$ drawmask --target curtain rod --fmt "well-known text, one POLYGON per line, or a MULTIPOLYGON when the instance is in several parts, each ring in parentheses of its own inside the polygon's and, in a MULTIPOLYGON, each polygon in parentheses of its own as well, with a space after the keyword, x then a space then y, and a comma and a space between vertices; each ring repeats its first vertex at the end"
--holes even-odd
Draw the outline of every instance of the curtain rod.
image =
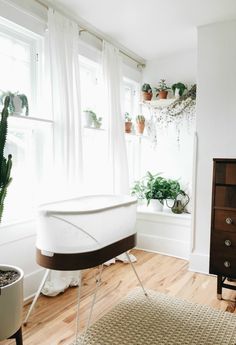
MULTIPOLYGON (((144 68, 146 66, 144 65, 146 64, 142 63, 131 56, 129 55, 124 51, 119 48, 120 53, 137 63, 137 68, 142 67, 140 68, 144 68)), ((83 28, 78 22, 78 25, 82 28, 79 31, 79 35, 83 32, 88 32, 88 33, 96 38, 102 42, 104 39, 98 35, 93 32, 88 30, 89 29, 83 28)), ((36 2, 48 10, 49 9, 48 5, 47 5, 39 0, 35 0, 35 2, 36 2)))

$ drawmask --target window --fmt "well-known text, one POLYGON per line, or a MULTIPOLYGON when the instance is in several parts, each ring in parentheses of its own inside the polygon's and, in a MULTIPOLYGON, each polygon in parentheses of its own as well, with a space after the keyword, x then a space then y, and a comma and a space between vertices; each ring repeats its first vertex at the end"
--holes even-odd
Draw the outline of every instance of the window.
POLYGON ((93 61, 82 56, 80 56, 80 73, 81 95, 81 100, 82 120, 83 118, 83 110, 92 110, 97 116, 102 118, 102 125, 100 129, 90 128, 86 128, 85 123, 83 129, 83 149, 84 171, 84 180, 86 193, 104 193, 106 182, 106 170, 108 155, 108 140, 106 126, 107 121, 103 113, 103 108, 104 104, 103 99, 103 93, 101 73, 101 65, 93 61))
POLYGON ((125 139, 126 137, 126 144, 128 160, 130 187, 135 180, 139 179, 140 175, 140 163, 141 141, 141 137, 135 136, 136 132, 136 117, 140 112, 139 97, 140 93, 139 91, 140 87, 139 83, 136 82, 127 78, 123 78, 124 112, 128 112, 131 116, 133 125, 132 126, 132 134, 126 134, 125 139))
POLYGON ((33 218, 35 205, 39 202, 39 185, 44 179, 46 169, 50 170, 49 164, 52 160, 52 145, 51 141, 52 133, 52 129, 51 122, 40 118, 38 107, 38 100, 40 97, 41 86, 40 79, 42 65, 40 59, 42 52, 43 38, 36 35, 14 24, 0 20, 0 90, 5 92, 9 91, 13 93, 18 92, 26 95, 29 103, 29 117, 22 115, 21 119, 13 116, 9 116, 8 125, 8 135, 5 150, 5 156, 11 152, 13 159, 12 176, 13 180, 8 189, 8 194, 5 200, 5 208, 3 216, 3 224, 28 220, 33 218))

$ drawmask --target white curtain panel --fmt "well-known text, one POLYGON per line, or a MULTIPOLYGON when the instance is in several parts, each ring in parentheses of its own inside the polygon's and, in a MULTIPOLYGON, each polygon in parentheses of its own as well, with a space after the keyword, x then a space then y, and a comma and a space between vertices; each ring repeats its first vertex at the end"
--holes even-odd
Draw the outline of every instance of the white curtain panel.
POLYGON ((79 36, 78 35, 79 30, 77 24, 51 9, 48 10, 48 55, 50 67, 50 75, 53 119, 54 121, 54 136, 53 140, 54 152, 54 186, 57 185, 53 192, 60 196, 69 196, 73 194, 79 193, 82 181, 82 138, 80 100, 78 45, 79 36))
POLYGON ((124 120, 121 108, 121 58, 118 49, 109 43, 104 41, 103 43, 102 66, 104 82, 104 91, 105 95, 104 99, 106 103, 106 110, 108 121, 108 134, 109 138, 108 142, 109 154, 109 165, 107 173, 108 177, 109 189, 110 192, 116 194, 129 194, 129 186, 128 165, 124 129, 124 120))
MULTIPOLYGON (((49 74, 50 86, 50 90, 52 101, 52 110, 54 125, 53 150, 54 148, 54 166, 51 183, 51 189, 52 199, 65 198, 79 194, 82 183, 82 136, 80 106, 79 70, 78 31, 78 25, 51 9, 48 10, 48 18, 47 49, 46 54, 49 74)), ((48 280, 45 284, 42 291, 45 295, 54 296, 63 291, 69 286, 78 284, 79 280, 79 272, 62 272, 52 271, 48 280)))

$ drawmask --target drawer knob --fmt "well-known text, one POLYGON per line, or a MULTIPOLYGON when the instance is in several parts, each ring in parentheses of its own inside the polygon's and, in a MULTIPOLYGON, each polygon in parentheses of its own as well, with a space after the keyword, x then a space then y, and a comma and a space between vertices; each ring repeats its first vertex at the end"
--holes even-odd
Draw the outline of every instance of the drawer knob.
POLYGON ((232 218, 228 217, 227 216, 226 220, 225 220, 228 225, 232 224, 233 222, 232 218))
POLYGON ((224 242, 227 247, 230 247, 232 243, 231 242, 230 240, 226 239, 224 242))
POLYGON ((225 261, 224 264, 225 267, 228 268, 231 266, 230 262, 229 261, 225 261))

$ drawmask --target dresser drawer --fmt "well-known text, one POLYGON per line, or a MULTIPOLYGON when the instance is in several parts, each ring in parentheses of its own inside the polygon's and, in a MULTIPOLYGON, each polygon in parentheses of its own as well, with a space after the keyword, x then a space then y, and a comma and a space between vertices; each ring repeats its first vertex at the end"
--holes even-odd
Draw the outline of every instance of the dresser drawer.
POLYGON ((236 208, 236 186, 232 186, 226 185, 228 186, 216 186, 215 189, 215 207, 220 207, 232 208, 236 208))
POLYGON ((226 255, 219 253, 214 252, 216 253, 211 253, 210 260, 210 270, 209 270, 211 274, 222 275, 227 277, 231 277, 236 278, 236 255, 230 256, 232 255, 226 255))
POLYGON ((214 223, 213 225, 215 230, 221 230, 231 232, 235 232, 236 234, 236 211, 233 211, 216 209, 214 212, 214 223))
POLYGON ((216 231, 212 233, 211 242, 211 254, 215 255, 214 254, 214 253, 227 256, 229 255, 236 258, 236 231, 235 233, 231 232, 220 231, 216 231))
POLYGON ((218 162, 216 163, 215 174, 215 180, 216 184, 235 184, 236 186, 236 165, 235 163, 225 162, 218 162))

